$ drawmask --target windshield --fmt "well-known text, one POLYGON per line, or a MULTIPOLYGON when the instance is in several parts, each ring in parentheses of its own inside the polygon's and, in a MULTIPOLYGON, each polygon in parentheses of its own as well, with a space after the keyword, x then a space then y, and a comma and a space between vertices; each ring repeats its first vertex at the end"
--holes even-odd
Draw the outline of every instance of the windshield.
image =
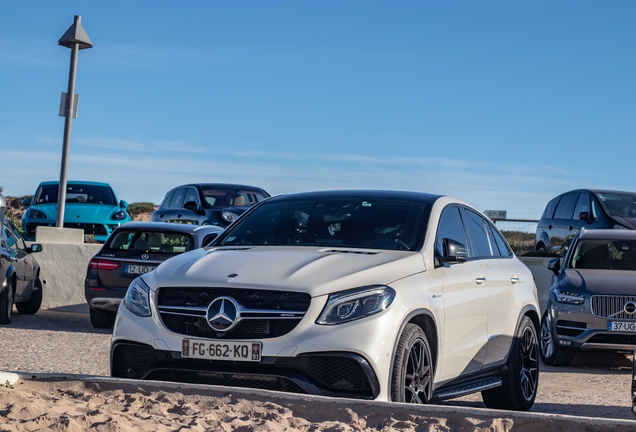
POLYGON ((156 252, 177 254, 189 251, 193 249, 193 241, 190 235, 183 233, 155 231, 123 230, 119 230, 109 241, 105 246, 105 249, 120 251, 125 250, 139 252, 156 252))
POLYGON ((425 222, 426 203, 377 199, 343 198, 339 199, 266 202, 252 212, 230 229, 219 244, 220 246, 237 245, 267 245, 348 247, 395 250, 415 250, 420 242, 425 222))
POLYGON ((244 207, 253 205, 264 200, 267 196, 260 191, 253 189, 242 189, 208 188, 203 187, 202 189, 207 207, 219 208, 232 206, 237 207, 244 207))
POLYGON ((636 195, 624 193, 596 193, 606 211, 610 216, 614 216, 628 218, 636 218, 636 195))
MULTIPOLYGON (((66 194, 66 203, 76 203, 103 204, 113 206, 117 206, 115 197, 110 187, 97 185, 73 184, 68 184, 66 194)), ((36 204, 43 204, 58 203, 59 184, 51 184, 49 185, 41 185, 38 189, 34 198, 36 204)))
POLYGON ((595 239, 593 240, 582 240, 577 243, 570 262, 570 268, 583 269, 605 269, 628 270, 636 270, 636 240, 611 240, 595 239))

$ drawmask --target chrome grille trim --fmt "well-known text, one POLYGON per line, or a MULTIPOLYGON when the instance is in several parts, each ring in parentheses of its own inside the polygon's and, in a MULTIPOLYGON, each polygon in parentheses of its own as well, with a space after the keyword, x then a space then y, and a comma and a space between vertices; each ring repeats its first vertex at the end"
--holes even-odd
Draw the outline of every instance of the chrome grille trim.
POLYGON ((602 318, 606 318, 630 320, 636 320, 636 313, 628 314, 623 310, 626 303, 631 302, 636 303, 636 296, 591 296, 591 307, 592 315, 602 318))

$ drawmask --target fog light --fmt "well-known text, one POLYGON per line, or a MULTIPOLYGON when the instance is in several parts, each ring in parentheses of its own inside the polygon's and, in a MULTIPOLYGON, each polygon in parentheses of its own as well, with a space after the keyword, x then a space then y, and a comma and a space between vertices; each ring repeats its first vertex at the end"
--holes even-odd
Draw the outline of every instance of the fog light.
POLYGON ((573 343, 570 341, 565 340, 561 340, 558 342, 562 345, 567 346, 569 346, 573 343))

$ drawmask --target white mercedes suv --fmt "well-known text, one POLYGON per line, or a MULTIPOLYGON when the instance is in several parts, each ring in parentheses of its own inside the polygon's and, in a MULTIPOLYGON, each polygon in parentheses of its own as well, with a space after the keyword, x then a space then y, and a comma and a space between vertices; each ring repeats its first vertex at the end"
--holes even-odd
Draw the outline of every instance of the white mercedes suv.
POLYGON ((279 196, 259 203, 239 218, 211 246, 174 257, 132 282, 118 310, 111 346, 111 375, 117 377, 213 384, 362 399, 426 403, 480 391, 487 407, 528 411, 537 395, 539 359, 537 332, 539 320, 536 290, 531 273, 514 255, 500 232, 486 217, 462 201, 449 197, 410 192, 372 191, 330 191, 279 196))

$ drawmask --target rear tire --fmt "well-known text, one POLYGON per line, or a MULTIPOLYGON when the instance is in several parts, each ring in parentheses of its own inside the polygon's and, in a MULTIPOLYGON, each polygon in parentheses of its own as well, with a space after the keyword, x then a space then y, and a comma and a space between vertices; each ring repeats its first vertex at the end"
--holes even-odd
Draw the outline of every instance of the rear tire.
POLYGON ((9 279, 6 286, 0 294, 0 324, 9 324, 12 318, 13 304, 14 289, 13 284, 13 280, 9 279))
POLYGON ((541 333, 540 352, 542 361, 547 365, 554 366, 569 366, 572 362, 576 353, 574 349, 558 347, 555 342, 552 327, 551 317, 546 310, 543 316, 541 324, 541 333))
POLYGON ((90 308, 90 316, 91 324, 96 328, 113 328, 116 316, 116 312, 109 311, 105 310, 101 310, 90 308))
POLYGON ((409 323, 405 327, 399 339, 395 354, 395 358, 392 369, 391 390, 391 401, 422 404, 428 404, 432 397, 433 367, 430 346, 425 333, 419 326, 409 323))
POLYGON ((16 307, 19 313, 24 314, 34 314, 38 312, 41 306, 42 301, 43 297, 43 291, 42 284, 39 278, 35 279, 32 294, 30 300, 26 302, 16 304, 16 307))
POLYGON ((485 404, 489 408, 522 411, 526 411, 531 408, 537 395, 539 372, 539 347, 536 328, 533 322, 528 316, 524 316, 517 330, 506 365, 507 371, 502 377, 504 382, 501 386, 488 390, 482 391, 482 398, 485 404))

